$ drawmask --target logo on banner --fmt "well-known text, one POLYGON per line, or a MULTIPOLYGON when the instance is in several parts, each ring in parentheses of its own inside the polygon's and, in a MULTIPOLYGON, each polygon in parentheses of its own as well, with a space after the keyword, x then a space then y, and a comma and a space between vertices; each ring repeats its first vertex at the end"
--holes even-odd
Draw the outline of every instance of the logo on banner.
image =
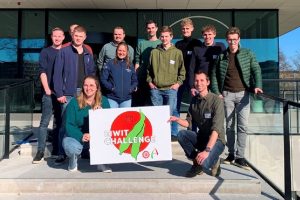
MULTIPOLYGON (((149 120, 142 111, 136 112, 138 111, 126 111, 117 116, 112 123, 110 131, 106 131, 105 138, 105 144, 110 145, 114 145, 118 150, 120 154, 130 154, 136 161, 140 152, 146 149, 150 142, 154 142, 154 137, 152 134, 152 126, 149 120)), ((145 153, 141 156, 147 157, 145 153)))

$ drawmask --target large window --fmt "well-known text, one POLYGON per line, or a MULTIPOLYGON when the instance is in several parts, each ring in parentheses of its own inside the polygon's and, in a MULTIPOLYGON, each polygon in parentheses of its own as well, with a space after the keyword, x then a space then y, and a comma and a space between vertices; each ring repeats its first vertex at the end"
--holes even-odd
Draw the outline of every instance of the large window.
POLYGON ((34 91, 35 99, 37 103, 36 105, 36 109, 40 110, 41 90, 42 92, 41 85, 39 78, 39 55, 42 48, 46 46, 45 29, 45 11, 37 10, 25 10, 21 12, 22 16, 21 37, 20 43, 19 56, 20 63, 22 68, 22 77, 32 79, 34 80, 34 91))
POLYGON ((19 71, 17 63, 17 50, 18 42, 17 38, 18 30, 18 12, 16 11, 0 10, 0 24, 1 28, 0 35, 0 78, 4 79, 5 78, 17 78, 19 73, 19 71))
POLYGON ((89 11, 91 10, 79 11, 74 11, 70 10, 68 11, 49 11, 49 26, 48 33, 50 34, 51 29, 55 27, 60 27, 66 31, 66 40, 71 40, 67 33, 70 25, 73 24, 78 24, 83 26, 88 30, 87 38, 85 42, 90 45, 93 49, 95 56, 97 56, 101 49, 104 44, 112 40, 112 31, 115 26, 123 26, 126 32, 126 36, 125 41, 135 47, 137 32, 137 22, 136 11, 111 10, 113 11, 103 10, 99 11, 97 10, 89 11))
MULTIPOLYGON (((278 52, 279 47, 278 34, 278 13, 275 11, 261 11, 235 11, 234 13, 235 25, 241 29, 241 43, 242 47, 249 48, 254 52, 259 63, 262 71, 262 79, 279 79, 278 52)), ((265 82, 262 89, 275 96, 279 96, 279 83, 265 82)))
MULTIPOLYGON (((227 10, 18 10, 0 10, 0 24, 2 28, 0 35, 0 78, 22 78, 26 77, 38 79, 37 73, 39 52, 43 46, 48 46, 51 42, 50 37, 51 29, 55 27, 60 27, 65 30, 66 37, 66 41, 71 41, 68 32, 70 24, 79 24, 85 26, 88 32, 88 36, 85 42, 93 48, 95 59, 104 44, 112 40, 112 31, 115 26, 123 26, 126 31, 126 42, 135 47, 138 40, 143 39, 147 36, 145 30, 145 22, 151 19, 156 21, 159 26, 166 25, 172 26, 174 33, 174 43, 182 38, 180 27, 180 20, 186 17, 190 17, 193 21, 195 26, 193 37, 201 39, 201 27, 207 24, 213 24, 217 30, 217 35, 216 40, 223 42, 227 46, 225 38, 225 34, 229 26, 237 26, 242 30, 241 41, 242 47, 251 49, 255 54, 259 62, 262 69, 262 74, 264 79, 279 78, 278 55, 278 10, 227 10), (19 60, 20 65, 17 64, 19 60)), ((264 84, 264 90, 272 89, 274 96, 279 89, 273 85, 264 84)), ((36 93, 41 90, 36 89, 36 93)), ((38 86, 38 80, 35 85, 38 86)))

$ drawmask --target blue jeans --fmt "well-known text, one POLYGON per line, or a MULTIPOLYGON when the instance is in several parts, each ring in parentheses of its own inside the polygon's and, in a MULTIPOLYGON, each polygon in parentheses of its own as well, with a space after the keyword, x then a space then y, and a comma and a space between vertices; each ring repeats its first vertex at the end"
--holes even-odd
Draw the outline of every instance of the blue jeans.
POLYGON ((81 153, 83 148, 83 145, 75 139, 70 137, 65 137, 63 140, 63 147, 65 150, 65 152, 69 159, 69 169, 75 169, 73 168, 77 167, 77 163, 78 157, 81 153))
POLYGON ((52 114, 54 113, 53 127, 52 136, 53 154, 57 153, 58 149, 57 145, 58 141, 58 131, 61 125, 61 110, 59 104, 54 95, 48 95, 44 94, 42 98, 42 112, 38 136, 38 151, 40 151, 44 152, 46 144, 46 141, 48 133, 48 126, 50 122, 52 114))
POLYGON ((244 91, 233 93, 234 92, 223 91, 222 95, 224 96, 224 102, 226 122, 226 128, 227 144, 229 153, 234 155, 235 151, 235 119, 237 119, 237 135, 236 154, 236 158, 244 158, 246 142, 247 133, 248 119, 250 111, 250 97, 248 92, 244 91))
POLYGON ((131 107, 131 103, 132 101, 131 99, 124 101, 120 103, 119 103, 116 101, 112 99, 108 98, 107 97, 110 107, 111 108, 122 108, 131 107))
MULTIPOLYGON (((189 95, 190 93, 190 88, 188 84, 184 82, 179 88, 178 90, 177 97, 177 103, 176 108, 173 113, 174 116, 179 117, 180 117, 180 112, 181 102, 185 91, 186 89, 189 95)), ((172 135, 177 136, 178 134, 178 123, 174 122, 172 122, 171 125, 171 129, 172 135)), ((194 122, 193 124, 192 122, 192 131, 198 132, 197 131, 197 127, 194 122)))
POLYGON ((59 136, 58 151, 58 155, 65 155, 65 153, 62 143, 63 139, 66 134, 65 131, 66 133, 65 129, 66 123, 65 111, 68 104, 71 100, 71 99, 75 97, 72 96, 66 96, 66 98, 67 102, 63 104, 61 104, 62 125, 59 130, 59 136))
MULTIPOLYGON (((151 89, 150 91, 151 95, 151 99, 152 103, 154 106, 169 105, 170 107, 170 115, 174 115, 173 114, 176 108, 177 102, 177 90, 171 89, 163 90, 155 89, 151 89)), ((171 129, 171 134, 176 136, 178 132, 174 132, 174 134, 171 129)))
MULTIPOLYGON (((180 130, 178 134, 178 141, 181 146, 183 149, 186 155, 189 159, 195 159, 198 153, 199 152, 203 151, 206 146, 202 147, 198 144, 202 142, 200 140, 199 142, 199 137, 198 137, 196 132, 188 130, 180 130)), ((222 153, 224 151, 225 145, 220 141, 222 140, 217 139, 217 140, 211 151, 208 156, 204 161, 202 165, 203 169, 207 171, 218 161, 219 157, 222 153)))

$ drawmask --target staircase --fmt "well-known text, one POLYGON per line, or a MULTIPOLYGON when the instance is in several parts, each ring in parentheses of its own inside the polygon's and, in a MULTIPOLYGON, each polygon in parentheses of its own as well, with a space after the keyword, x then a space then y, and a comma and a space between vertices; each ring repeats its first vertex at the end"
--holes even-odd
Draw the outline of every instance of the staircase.
POLYGON ((191 166, 191 162, 186 159, 180 145, 176 142, 172 142, 173 160, 169 161, 117 164, 110 165, 114 173, 108 173, 108 174, 97 171, 96 166, 90 166, 88 160, 79 159, 79 172, 71 172, 67 171, 67 163, 60 166, 54 166, 54 159, 48 157, 40 164, 31 164, 32 158, 35 154, 36 150, 36 143, 25 144, 21 145, 19 149, 12 153, 11 158, 0 163, 0 199, 65 199, 138 199, 177 199, 228 199, 232 200, 237 199, 269 199, 261 195, 261 183, 253 171, 248 171, 229 165, 221 165, 222 171, 220 177, 216 178, 206 174, 191 178, 184 178, 185 171, 191 166))

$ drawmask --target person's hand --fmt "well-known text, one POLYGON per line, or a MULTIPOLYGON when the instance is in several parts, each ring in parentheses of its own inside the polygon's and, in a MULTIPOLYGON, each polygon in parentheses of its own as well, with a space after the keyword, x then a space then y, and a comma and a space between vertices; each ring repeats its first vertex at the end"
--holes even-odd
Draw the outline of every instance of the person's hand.
POLYGON ((66 97, 64 96, 57 98, 57 100, 59 103, 63 103, 62 104, 67 102, 66 97))
POLYGON ((206 158, 208 157, 209 153, 210 152, 203 151, 197 154, 199 155, 196 156, 196 160, 199 165, 202 165, 206 158))
POLYGON ((93 110, 102 109, 102 108, 99 104, 97 107, 96 105, 93 109, 93 110))
POLYGON ((169 123, 170 122, 176 122, 180 119, 179 118, 175 116, 171 116, 167 122, 169 123))
POLYGON ((220 93, 219 98, 223 99, 224 98, 223 95, 222 96, 220 93))
POLYGON ((258 94, 263 93, 263 90, 259 88, 255 88, 254 91, 255 94, 258 94))
POLYGON ((151 82, 149 82, 149 85, 150 89, 157 89, 156 85, 151 82))
POLYGON ((192 96, 196 96, 199 92, 194 88, 191 88, 191 94, 192 96))
POLYGON ((179 83, 177 83, 173 84, 170 88, 170 89, 177 90, 179 90, 177 89, 181 86, 180 85, 179 83))
POLYGON ((51 94, 52 93, 50 89, 46 89, 45 92, 46 95, 50 96, 51 94))
POLYGON ((135 64, 135 70, 136 72, 139 67, 139 64, 135 64))
POLYGON ((84 133, 82 139, 83 142, 88 142, 90 139, 90 134, 88 133, 84 133))

